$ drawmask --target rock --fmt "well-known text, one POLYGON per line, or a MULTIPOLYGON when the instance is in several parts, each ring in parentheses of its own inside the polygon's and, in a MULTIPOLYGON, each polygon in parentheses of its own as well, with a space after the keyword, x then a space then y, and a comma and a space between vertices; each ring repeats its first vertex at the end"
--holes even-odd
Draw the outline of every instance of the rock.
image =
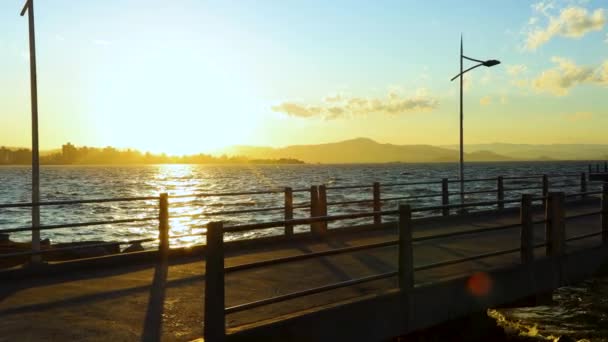
POLYGON ((577 340, 573 339, 573 338, 566 335, 563 335, 556 339, 555 342, 577 342, 577 340))
POLYGON ((122 251, 122 253, 128 253, 135 252, 144 251, 144 249, 141 243, 133 243, 122 251))

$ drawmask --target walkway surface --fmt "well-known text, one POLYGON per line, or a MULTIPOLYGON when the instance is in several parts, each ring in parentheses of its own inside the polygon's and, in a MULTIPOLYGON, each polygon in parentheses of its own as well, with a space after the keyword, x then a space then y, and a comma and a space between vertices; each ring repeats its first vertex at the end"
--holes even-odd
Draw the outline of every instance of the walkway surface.
MULTIPOLYGON (((1 281, 0 286, 0 341, 63 341, 67 340, 114 341, 153 340, 184 341, 202 337, 204 282, 204 261, 200 258, 175 261, 168 267, 153 264, 87 271, 71 274, 17 281, 1 281)), ((235 272, 226 276, 226 305, 230 306, 342 281, 397 270, 397 247, 386 247, 378 249, 338 255, 235 272)), ((422 265, 479 254, 519 247, 520 229, 511 229, 416 243, 414 249, 414 265, 422 265)), ((227 254, 226 266, 234 265, 286 256, 397 239, 395 228, 337 235, 322 241, 286 242, 262 248, 249 248, 227 254)), ((391 288, 398 286, 396 279, 390 278, 261 307, 253 310, 227 315, 228 327, 238 326, 391 288)), ((414 222, 414 237, 484 227, 489 227, 518 222, 518 212, 491 214, 468 218, 455 218, 448 221, 414 222)), ((519 255, 515 253, 415 273, 415 283, 435 282, 439 280, 518 263, 519 255)), ((566 223, 566 237, 599 231, 600 219, 598 215, 570 220, 566 223)), ((599 202, 591 204, 567 208, 566 216, 599 210, 599 202)), ((595 237, 567 243, 568 250, 599 244, 600 238, 595 237)), ((544 225, 536 225, 535 238, 539 243, 544 241, 544 225)), ((542 213, 536 212, 535 219, 542 219, 542 213)), ((539 256, 545 253, 540 248, 535 251, 539 256)))

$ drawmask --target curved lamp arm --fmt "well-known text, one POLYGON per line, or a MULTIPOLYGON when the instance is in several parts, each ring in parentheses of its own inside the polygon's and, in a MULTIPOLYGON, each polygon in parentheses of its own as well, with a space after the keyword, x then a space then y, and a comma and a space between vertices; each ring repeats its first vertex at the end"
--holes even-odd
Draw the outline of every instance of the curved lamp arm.
POLYGON ((467 72, 476 68, 484 65, 484 63, 482 62, 478 64, 465 70, 461 73, 460 73, 452 78, 451 81, 455 81, 454 80, 467 72))

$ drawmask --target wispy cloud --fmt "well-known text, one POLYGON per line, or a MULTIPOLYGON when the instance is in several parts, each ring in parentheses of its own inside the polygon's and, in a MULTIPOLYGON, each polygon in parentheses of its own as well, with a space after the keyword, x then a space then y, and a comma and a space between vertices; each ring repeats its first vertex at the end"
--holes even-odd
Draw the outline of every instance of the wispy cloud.
POLYGON ((292 117, 307 118, 317 117, 329 120, 350 117, 361 116, 374 113, 388 115, 398 115, 421 112, 427 112, 435 109, 438 105, 438 100, 427 94, 426 90, 421 89, 413 96, 405 96, 401 95, 396 92, 389 92, 385 98, 378 98, 349 97, 341 95, 326 97, 321 105, 309 105, 292 102, 284 102, 278 105, 271 107, 273 111, 287 114, 292 117))
POLYGON ((480 104, 484 106, 486 106, 492 104, 492 100, 491 96, 485 96, 480 99, 480 104))
POLYGON ((573 5, 560 9, 558 15, 551 14, 556 7, 555 3, 550 1, 545 1, 533 5, 533 9, 538 13, 546 17, 546 25, 538 25, 540 20, 538 18, 529 20, 529 30, 527 30, 526 44, 525 45, 528 50, 535 50, 542 45, 546 43, 554 37, 579 38, 590 32, 602 30, 606 22, 606 18, 604 9, 597 9, 591 12, 585 8, 573 5))
POLYGON ((558 96, 563 96, 568 94, 571 88, 583 84, 608 85, 608 60, 600 66, 583 66, 577 65, 574 61, 560 57, 554 57, 550 60, 557 65, 556 66, 543 72, 535 78, 531 80, 516 80, 515 84, 521 87, 532 87, 535 91, 549 93, 558 96))

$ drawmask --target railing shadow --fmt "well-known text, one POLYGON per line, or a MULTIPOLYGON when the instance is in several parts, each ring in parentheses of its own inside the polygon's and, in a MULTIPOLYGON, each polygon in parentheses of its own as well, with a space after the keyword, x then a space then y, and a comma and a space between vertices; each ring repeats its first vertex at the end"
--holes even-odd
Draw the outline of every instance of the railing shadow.
POLYGON ((156 267, 150 292, 143 330, 141 336, 141 341, 160 341, 162 334, 162 320, 164 308, 164 303, 167 283, 168 267, 168 261, 166 257, 163 257, 156 267))

